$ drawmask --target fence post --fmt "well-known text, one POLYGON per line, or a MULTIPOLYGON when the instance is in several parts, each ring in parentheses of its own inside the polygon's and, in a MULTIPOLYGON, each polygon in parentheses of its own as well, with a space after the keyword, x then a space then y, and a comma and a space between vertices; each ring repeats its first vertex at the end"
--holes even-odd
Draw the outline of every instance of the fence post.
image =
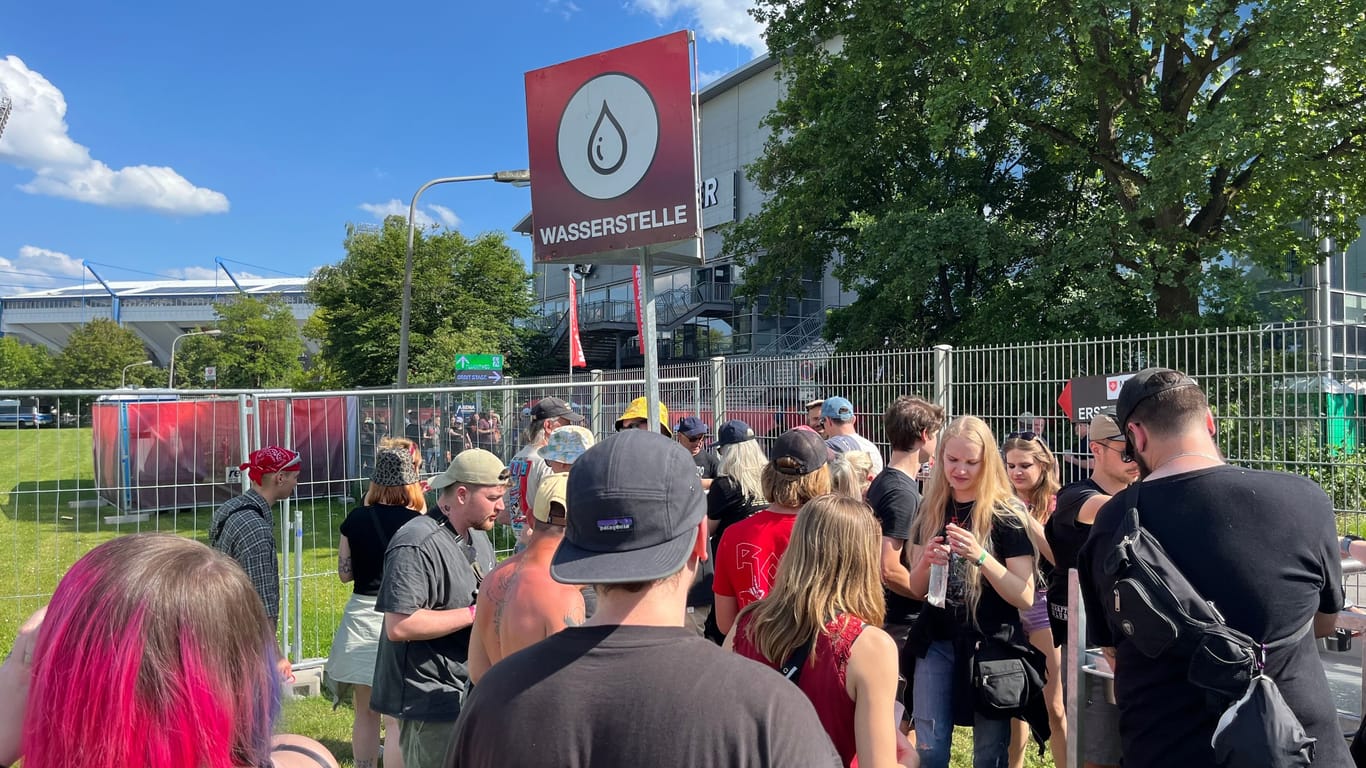
POLYGON ((711 357, 712 416, 714 424, 713 429, 719 429, 720 424, 726 421, 725 402, 725 357, 721 356, 711 357))
POLYGON ((943 344, 932 347, 935 355, 934 362, 934 402, 943 408, 947 417, 952 418, 953 414, 951 406, 951 391, 952 375, 951 354, 954 348, 950 345, 943 344))
POLYGON ((596 439, 603 434, 602 417, 602 392, 601 385, 603 373, 602 369, 595 368, 590 370, 591 392, 591 429, 596 439))

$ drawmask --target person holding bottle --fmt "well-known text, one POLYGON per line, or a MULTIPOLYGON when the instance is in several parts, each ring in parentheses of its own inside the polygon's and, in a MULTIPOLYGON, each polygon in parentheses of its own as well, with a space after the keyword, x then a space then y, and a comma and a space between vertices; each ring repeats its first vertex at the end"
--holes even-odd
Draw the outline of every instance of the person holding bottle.
POLYGON ((1035 586, 1035 550, 1030 538, 1027 513, 1015 497, 993 434, 981 419, 964 415, 950 424, 940 440, 926 495, 911 530, 911 596, 928 599, 908 642, 908 650, 918 657, 913 687, 913 710, 918 749, 924 768, 947 768, 954 724, 973 726, 974 768, 1006 768, 1008 761, 1010 720, 990 718, 973 710, 970 665, 977 642, 988 637, 1027 647, 1018 613, 1033 606, 1035 586), (941 573, 940 593, 931 592, 931 569, 941 573))

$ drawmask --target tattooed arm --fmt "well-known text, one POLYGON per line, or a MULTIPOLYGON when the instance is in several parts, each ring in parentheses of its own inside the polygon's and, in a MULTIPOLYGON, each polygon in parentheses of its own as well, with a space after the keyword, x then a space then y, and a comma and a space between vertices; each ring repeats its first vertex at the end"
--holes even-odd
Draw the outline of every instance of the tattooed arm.
POLYGON ((339 579, 343 583, 353 582, 354 576, 352 562, 352 557, 349 542, 347 537, 343 535, 340 539, 338 551, 338 558, 337 571, 339 579))

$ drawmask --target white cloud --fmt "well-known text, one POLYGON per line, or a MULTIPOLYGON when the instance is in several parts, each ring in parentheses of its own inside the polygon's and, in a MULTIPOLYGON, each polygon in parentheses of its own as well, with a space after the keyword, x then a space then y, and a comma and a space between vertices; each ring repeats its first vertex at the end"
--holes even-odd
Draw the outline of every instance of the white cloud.
POLYGON ((61 91, 42 75, 30 69, 15 55, 0 59, 0 91, 13 101, 13 111, 0 142, 0 161, 32 171, 35 178, 19 187, 25 192, 66 198, 101 206, 148 209, 160 213, 180 215, 195 215, 227 212, 230 203, 223 193, 194 185, 170 167, 138 165, 115 169, 92 157, 90 150, 69 137, 66 120, 67 104, 61 91))
POLYGON ((728 73, 726 70, 718 70, 714 71, 698 71, 698 87, 701 88, 717 80, 728 73))
POLYGON ((725 42, 747 48, 756 56, 766 52, 762 25, 748 13, 752 5, 752 0, 630 0, 631 6, 649 13, 661 22, 673 21, 683 16, 683 22, 696 26, 700 34, 707 40, 725 42))
MULTIPOLYGON (((444 206, 432 204, 416 210, 414 220, 417 227, 421 229, 429 229, 440 225, 450 229, 458 228, 462 221, 455 212, 444 206)), ((389 216, 398 216, 407 220, 409 204, 397 199, 392 199, 383 203, 366 203, 359 205, 360 209, 370 214, 377 220, 381 222, 389 216)))
POLYGON ((557 13, 566 21, 570 20, 573 16, 581 10, 580 6, 571 0, 546 0, 544 7, 544 11, 548 13, 557 13))
MULTIPOLYGON (((214 268, 193 266, 182 268, 171 268, 163 271, 166 276, 174 279, 197 280, 220 280, 227 283, 228 278, 220 269, 214 268)), ((257 279, 263 276, 244 271, 233 270, 233 276, 240 279, 257 279)))
POLYGON ((71 285, 82 277, 85 269, 81 261, 63 253, 30 245, 23 245, 19 250, 15 259, 0 257, 0 283, 4 284, 7 292, 12 292, 14 288, 22 289, 38 289, 71 285))
POLYGON ((428 210, 448 229, 455 229, 460 225, 461 221, 459 217, 449 208, 442 206, 433 204, 428 206, 428 210))

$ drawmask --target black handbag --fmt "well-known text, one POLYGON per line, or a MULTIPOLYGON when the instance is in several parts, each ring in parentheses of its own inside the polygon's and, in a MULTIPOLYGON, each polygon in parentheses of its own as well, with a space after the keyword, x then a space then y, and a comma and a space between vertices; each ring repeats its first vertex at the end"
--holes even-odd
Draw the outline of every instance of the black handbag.
POLYGON ((1044 659, 1036 649, 1009 642, 996 637, 986 637, 976 643, 971 665, 975 710, 981 714, 997 719, 1023 716, 1033 700, 1042 695, 1044 684, 1044 659))

